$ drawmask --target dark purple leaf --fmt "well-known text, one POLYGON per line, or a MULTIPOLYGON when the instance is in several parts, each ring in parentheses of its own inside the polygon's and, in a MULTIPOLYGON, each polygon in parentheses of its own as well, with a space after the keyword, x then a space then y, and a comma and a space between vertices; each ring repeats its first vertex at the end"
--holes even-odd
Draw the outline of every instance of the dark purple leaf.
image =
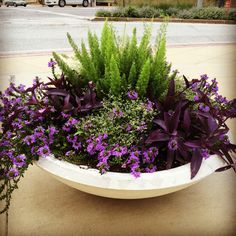
POLYGON ((187 78, 183 75, 184 80, 185 82, 186 88, 189 88, 190 86, 190 84, 187 78))
POLYGON ((169 131, 172 133, 173 132, 177 130, 179 123, 180 114, 181 110, 181 106, 178 106, 173 115, 171 118, 169 131))
POLYGON ((175 153, 175 151, 173 150, 168 150, 167 153, 167 162, 166 169, 170 169, 172 167, 174 159, 175 153))
POLYGON ((198 148, 202 146, 202 144, 200 140, 195 140, 191 141, 188 141, 184 142, 184 146, 185 145, 191 148, 198 148))
POLYGON ((232 165, 229 165, 222 167, 215 170, 215 172, 221 172, 229 169, 232 168, 232 165))
POLYGON ((172 79, 169 84, 168 92, 167 93, 167 97, 173 97, 175 94, 175 83, 174 79, 172 79))
POLYGON ((51 95, 63 96, 67 96, 70 94, 68 92, 62 89, 52 89, 46 92, 48 93, 46 94, 51 95))
POLYGON ((170 132, 171 120, 171 116, 168 112, 164 112, 164 120, 167 131, 170 132))
POLYGON ((200 149, 197 148, 193 150, 193 154, 191 160, 190 166, 191 170, 191 179, 193 179, 195 177, 199 170, 200 169, 203 158, 201 154, 200 149))
POLYGON ((72 104, 70 102, 70 95, 68 95, 64 98, 64 102, 63 111, 67 112, 72 110, 74 108, 72 104))
POLYGON ((215 119, 211 116, 209 116, 207 120, 208 128, 208 130, 210 134, 214 132, 218 127, 218 125, 215 119))
POLYGON ((166 131, 167 131, 166 125, 164 121, 159 119, 156 119, 152 121, 154 122, 154 123, 158 125, 166 131))
POLYGON ((190 132, 189 131, 191 122, 189 110, 187 108, 184 112, 183 127, 186 133, 190 132))
POLYGON ((169 136, 167 134, 163 133, 159 130, 154 130, 156 131, 151 132, 145 142, 147 144, 148 144, 159 141, 165 141, 169 140, 169 136))

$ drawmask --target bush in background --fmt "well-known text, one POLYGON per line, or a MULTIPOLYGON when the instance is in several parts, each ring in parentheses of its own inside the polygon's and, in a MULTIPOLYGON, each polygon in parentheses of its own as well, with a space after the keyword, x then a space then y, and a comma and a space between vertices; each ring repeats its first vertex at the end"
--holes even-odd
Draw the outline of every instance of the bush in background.
POLYGON ((236 20, 236 9, 230 9, 228 13, 224 8, 213 7, 199 8, 193 7, 195 8, 189 8, 190 5, 178 5, 175 7, 169 7, 168 9, 169 4, 162 4, 160 9, 153 6, 147 6, 140 7, 134 6, 130 6, 122 8, 119 8, 113 11, 99 10, 96 14, 96 16, 103 17, 110 17, 108 16, 117 17, 123 17, 146 18, 150 18, 163 17, 167 16, 180 18, 183 19, 208 19, 215 20, 220 19, 218 20, 225 19, 236 20))

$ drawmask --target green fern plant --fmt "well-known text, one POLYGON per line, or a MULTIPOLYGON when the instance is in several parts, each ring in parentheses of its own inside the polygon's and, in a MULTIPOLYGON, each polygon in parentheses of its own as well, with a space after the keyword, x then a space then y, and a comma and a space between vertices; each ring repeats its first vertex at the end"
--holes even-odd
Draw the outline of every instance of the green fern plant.
POLYGON ((68 40, 75 54, 74 58, 80 64, 80 68, 78 72, 74 71, 58 54, 53 53, 53 55, 63 73, 68 77, 72 84, 80 84, 82 87, 90 81, 94 82, 99 97, 102 98, 111 95, 118 95, 123 92, 125 93, 129 90, 137 90, 141 97, 148 97, 154 99, 163 95, 167 88, 168 82, 171 77, 175 77, 176 73, 171 73, 171 65, 166 62, 166 23, 162 24, 155 44, 153 48, 150 43, 151 35, 151 26, 145 26, 143 36, 139 45, 137 41, 136 29, 133 30, 132 38, 130 38, 126 35, 123 36, 121 41, 117 36, 112 26, 106 22, 105 22, 100 39, 89 31, 88 34, 88 44, 89 48, 87 49, 84 42, 82 42, 80 48, 76 45, 69 33, 67 36, 68 40))

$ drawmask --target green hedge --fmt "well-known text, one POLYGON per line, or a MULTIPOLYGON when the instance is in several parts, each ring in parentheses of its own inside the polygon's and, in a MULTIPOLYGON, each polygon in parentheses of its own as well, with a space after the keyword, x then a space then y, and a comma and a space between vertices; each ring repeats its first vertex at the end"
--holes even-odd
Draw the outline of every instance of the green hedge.
POLYGON ((236 20, 236 9, 232 9, 228 12, 223 8, 214 7, 198 8, 189 8, 189 9, 181 7, 174 7, 164 8, 166 7, 158 8, 150 6, 137 7, 133 6, 127 6, 129 7, 119 8, 113 11, 101 10, 97 11, 96 16, 101 17, 123 17, 146 18, 150 18, 163 17, 167 16, 180 18, 183 19, 219 19, 225 19, 236 20))

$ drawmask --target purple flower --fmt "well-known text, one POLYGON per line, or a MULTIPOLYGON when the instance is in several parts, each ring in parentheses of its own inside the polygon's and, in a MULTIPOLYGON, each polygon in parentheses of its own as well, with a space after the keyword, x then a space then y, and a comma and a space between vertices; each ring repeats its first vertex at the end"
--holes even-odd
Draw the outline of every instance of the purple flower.
POLYGON ((223 103, 224 104, 228 104, 228 99, 227 101, 226 97, 224 97, 221 95, 216 95, 215 100, 217 102, 221 104, 223 103))
POLYGON ((101 174, 103 174, 107 171, 109 170, 109 166, 107 162, 108 158, 109 157, 104 157, 100 159, 100 160, 96 166, 98 168, 99 168, 101 174))
POLYGON ((69 150, 71 151, 67 151, 65 154, 65 156, 69 157, 70 156, 75 153, 73 152, 75 151, 69 150))
POLYGON ((153 108, 153 104, 149 99, 148 102, 146 104, 146 106, 145 106, 148 111, 151 111, 153 108))
POLYGON ((147 127, 147 126, 145 122, 143 121, 139 124, 141 125, 137 127, 137 131, 142 131, 148 128, 147 127))
POLYGON ((145 168, 145 172, 148 173, 152 173, 156 171, 157 169, 158 168, 154 165, 153 164, 149 165, 149 166, 145 168))
POLYGON ((105 149, 105 145, 104 145, 100 142, 96 144, 95 149, 97 151, 103 151, 105 149))
POLYGON ((112 109, 114 110, 112 110, 115 117, 119 117, 119 118, 123 116, 123 112, 121 110, 114 108, 112 109))
POLYGON ((205 74, 204 74, 200 76, 202 81, 203 79, 205 81, 209 79, 209 77, 205 74))
POLYGON ((217 83, 212 86, 212 91, 213 93, 217 93, 219 89, 217 85, 217 83))
POLYGON ((199 106, 199 110, 205 112, 209 112, 210 110, 210 109, 207 105, 203 104, 200 104, 199 106))
POLYGON ((152 147, 150 148, 146 151, 143 152, 143 163, 150 163, 154 162, 155 158, 158 154, 158 149, 156 147, 152 147))
POLYGON ((21 155, 16 156, 13 161, 13 164, 18 167, 23 167, 26 163, 25 164, 26 156, 23 154, 19 154, 21 155))
POLYGON ((210 84, 206 82, 205 85, 205 86, 208 90, 210 88, 210 84))
POLYGON ((95 148, 93 143, 89 143, 87 147, 87 151, 90 155, 94 155, 95 153, 95 148))
POLYGON ((70 132, 73 127, 74 126, 79 123, 79 121, 73 118, 70 118, 64 125, 62 128, 64 131, 69 132, 70 132))
POLYGON ((66 125, 71 126, 73 126, 79 123, 79 121, 73 118, 70 118, 66 123, 66 125))
POLYGON ((48 67, 54 67, 57 63, 53 60, 51 59, 48 63, 48 67))
POLYGON ((66 138, 69 143, 72 143, 77 141, 77 136, 69 135, 68 134, 66 138))
POLYGON ((22 129, 23 127, 22 123, 23 124, 24 124, 21 120, 17 119, 19 120, 17 121, 12 122, 12 124, 13 128, 18 129, 22 129))
POLYGON ((107 158, 107 159, 111 156, 112 152, 108 150, 102 150, 98 155, 99 160, 102 160, 103 158, 107 158))
POLYGON ((231 143, 230 142, 228 136, 224 134, 221 134, 219 138, 220 141, 224 141, 222 142, 227 145, 231 143))
POLYGON ((55 127, 51 126, 52 127, 49 127, 48 131, 49 129, 49 143, 52 144, 53 142, 54 135, 59 133, 58 129, 57 131, 55 127))
POLYGON ((132 165, 136 163, 137 164, 140 162, 139 157, 139 156, 141 153, 141 152, 137 150, 138 151, 135 151, 131 152, 127 162, 127 164, 131 164, 132 165))
POLYGON ((73 142, 73 143, 72 147, 77 150, 78 150, 82 148, 81 142, 73 142))
POLYGON ((69 127, 65 125, 62 127, 63 132, 64 131, 69 132, 71 131, 71 127, 69 127))
POLYGON ((140 177, 140 169, 138 164, 136 163, 132 165, 131 166, 131 174, 136 178, 140 177))
POLYGON ((126 154, 127 154, 127 147, 125 146, 121 146, 117 145, 117 146, 113 148, 112 152, 112 156, 113 155, 117 157, 120 157, 126 154))
POLYGON ((173 138, 169 140, 168 145, 169 150, 173 150, 174 151, 178 149, 178 143, 176 139, 174 138, 173 138))
POLYGON ((134 91, 129 91, 127 94, 128 98, 131 100, 136 100, 138 97, 138 93, 134 91))
POLYGON ((43 145, 45 146, 41 147, 37 150, 37 154, 42 157, 48 157, 46 156, 50 155, 50 150, 48 146, 47 145, 43 145))
POLYGON ((17 88, 19 91, 19 92, 23 93, 21 92, 25 92, 25 88, 26 86, 22 84, 20 84, 17 88))
POLYGON ((204 159, 206 159, 210 156, 209 151, 208 149, 201 149, 201 154, 204 159))
POLYGON ((63 112, 61 112, 62 117, 66 119, 70 117, 70 114, 67 114, 63 112))
POLYGON ((6 137, 7 139, 11 139, 13 135, 13 133, 9 131, 6 132, 6 137))
POLYGON ((125 127, 125 131, 130 132, 132 129, 132 125, 130 124, 126 124, 125 127))
POLYGON ((8 171, 7 175, 9 179, 13 179, 18 176, 19 176, 19 172, 16 168, 12 168, 8 171))
POLYGON ((37 138, 42 137, 44 134, 45 130, 42 126, 38 126, 34 131, 34 136, 37 138))
POLYGON ((194 96, 194 101, 199 101, 199 96, 197 95, 194 96))
POLYGON ((34 135, 30 135, 26 136, 23 140, 27 145, 29 145, 36 142, 36 139, 34 135))
POLYGON ((193 82, 191 85, 191 89, 194 91, 198 88, 199 84, 198 82, 193 82))

